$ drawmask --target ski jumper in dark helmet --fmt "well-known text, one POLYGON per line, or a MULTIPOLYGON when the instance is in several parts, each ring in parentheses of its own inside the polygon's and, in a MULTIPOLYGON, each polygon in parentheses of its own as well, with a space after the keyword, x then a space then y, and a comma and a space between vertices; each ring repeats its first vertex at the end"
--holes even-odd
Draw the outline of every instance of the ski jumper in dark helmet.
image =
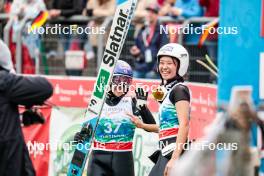
MULTIPOLYGON (((107 94, 106 99, 96 131, 92 151, 88 163, 88 176, 103 176, 107 175, 112 176, 134 176, 134 163, 132 151, 133 147, 133 139, 136 127, 131 121, 130 117, 127 113, 139 116, 146 123, 155 123, 153 118, 147 107, 141 108, 137 108, 137 99, 127 95, 129 86, 132 84, 132 79, 133 71, 129 64, 123 61, 119 60, 114 70, 111 86, 111 90, 107 94), (121 88, 120 91, 116 88, 121 88)), ((78 133, 74 136, 77 141, 83 137, 78 133)))

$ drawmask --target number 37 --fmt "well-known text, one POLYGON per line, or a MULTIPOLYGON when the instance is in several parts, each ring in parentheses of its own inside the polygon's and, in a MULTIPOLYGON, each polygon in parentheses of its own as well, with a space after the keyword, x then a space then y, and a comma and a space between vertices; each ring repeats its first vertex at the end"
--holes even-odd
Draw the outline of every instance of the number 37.
POLYGON ((104 123, 105 128, 104 131, 106 133, 113 133, 111 132, 116 133, 117 133, 122 123, 117 123, 115 128, 113 127, 112 129, 112 124, 109 122, 105 122, 107 123, 104 123))

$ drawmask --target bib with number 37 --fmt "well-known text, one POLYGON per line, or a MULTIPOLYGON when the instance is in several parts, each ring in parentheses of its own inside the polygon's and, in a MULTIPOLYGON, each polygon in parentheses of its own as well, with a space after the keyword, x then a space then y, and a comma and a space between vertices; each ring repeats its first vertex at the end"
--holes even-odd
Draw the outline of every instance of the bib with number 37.
POLYGON ((111 143, 128 142, 132 142, 135 130, 135 126, 128 115, 126 115, 127 113, 132 114, 133 114, 132 109, 132 102, 131 97, 125 97, 115 106, 110 106, 106 104, 104 104, 104 105, 100 121, 99 122, 95 135, 95 139, 97 142, 104 143, 111 143))

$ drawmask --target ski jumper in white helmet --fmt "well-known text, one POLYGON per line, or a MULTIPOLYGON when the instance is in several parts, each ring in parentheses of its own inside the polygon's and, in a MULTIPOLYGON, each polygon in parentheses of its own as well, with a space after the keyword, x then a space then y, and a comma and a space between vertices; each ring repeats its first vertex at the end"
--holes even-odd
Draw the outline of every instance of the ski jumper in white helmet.
POLYGON ((179 67, 177 73, 180 77, 183 77, 187 72, 189 64, 189 56, 188 52, 182 45, 175 43, 171 43, 164 45, 159 51, 157 55, 158 60, 158 64, 159 66, 160 58, 163 56, 169 56, 175 59, 179 62, 179 67))
POLYGON ((159 115, 158 113, 160 123, 159 124, 159 146, 160 150, 156 151, 152 156, 152 158, 156 158, 156 160, 152 160, 155 164, 151 171, 149 176, 163 176, 165 168, 168 162, 171 158, 174 148, 168 149, 176 142, 179 129, 179 119, 178 114, 176 108, 176 103, 180 101, 186 101, 190 102, 191 100, 190 91, 188 87, 184 83, 183 77, 187 72, 189 64, 189 55, 186 49, 181 45, 174 43, 170 43, 163 46, 159 51, 157 55, 158 61, 157 60, 158 70, 159 68, 160 59, 164 56, 168 56, 177 61, 178 63, 178 68, 176 75, 172 79, 164 80, 161 76, 162 82, 161 86, 163 86, 166 88, 167 92, 164 99, 160 102, 159 115))

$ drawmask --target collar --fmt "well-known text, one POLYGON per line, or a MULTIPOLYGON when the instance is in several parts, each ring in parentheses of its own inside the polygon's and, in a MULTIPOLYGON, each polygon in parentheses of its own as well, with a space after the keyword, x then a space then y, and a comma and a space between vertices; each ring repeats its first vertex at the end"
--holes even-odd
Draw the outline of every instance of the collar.
POLYGON ((110 106, 114 106, 118 104, 125 95, 125 94, 119 97, 118 97, 115 95, 114 94, 112 91, 109 91, 106 95, 105 103, 110 106))
POLYGON ((179 76, 175 76, 175 77, 166 81, 166 84, 164 84, 164 80, 162 80, 162 84, 160 85, 163 85, 167 90, 168 91, 175 85, 178 83, 183 82, 184 82, 183 78, 179 76))
POLYGON ((167 91, 171 90, 172 87, 178 83, 180 82, 176 80, 172 80, 174 81, 171 81, 167 83, 164 85, 167 90, 167 91))

